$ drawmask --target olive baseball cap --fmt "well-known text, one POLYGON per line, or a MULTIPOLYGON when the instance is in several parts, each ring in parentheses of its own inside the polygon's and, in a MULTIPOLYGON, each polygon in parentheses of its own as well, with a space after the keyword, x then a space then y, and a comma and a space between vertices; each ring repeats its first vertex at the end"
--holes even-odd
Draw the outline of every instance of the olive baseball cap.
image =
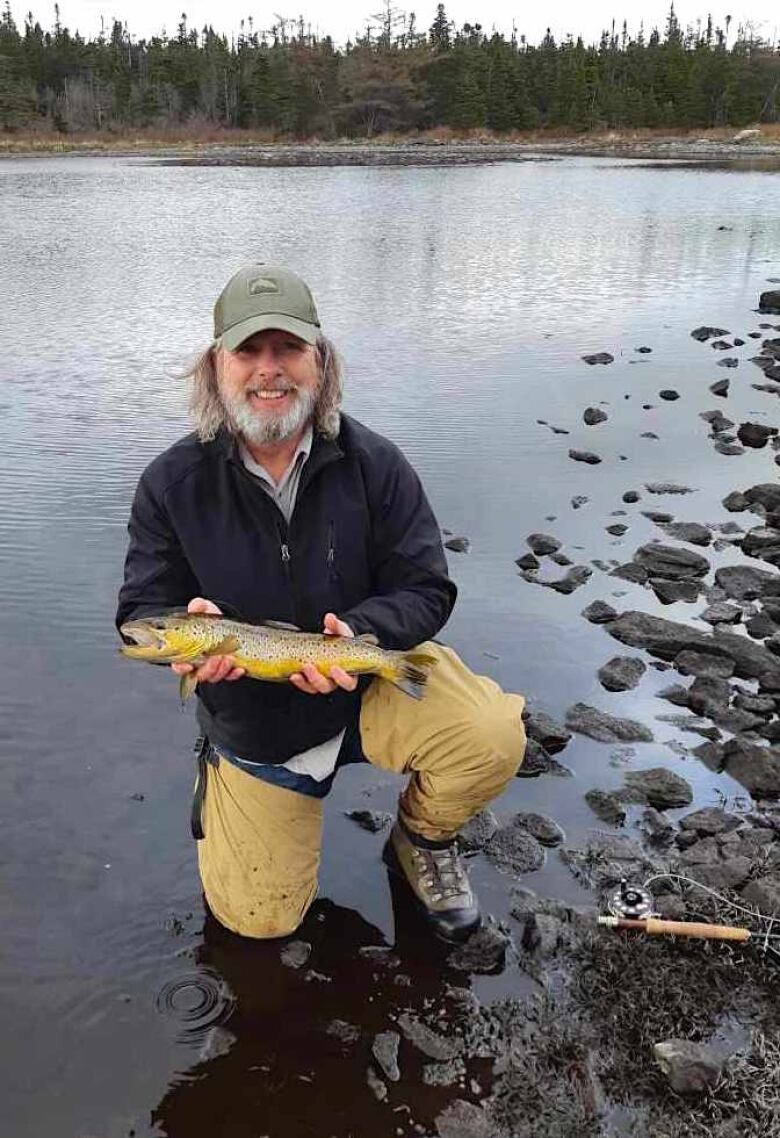
POLYGON ((243 267, 230 279, 220 295, 214 307, 214 337, 232 352, 245 340, 258 332, 269 329, 279 329, 291 333, 314 345, 320 330, 320 322, 311 292, 303 280, 290 270, 280 267, 257 263, 243 267))

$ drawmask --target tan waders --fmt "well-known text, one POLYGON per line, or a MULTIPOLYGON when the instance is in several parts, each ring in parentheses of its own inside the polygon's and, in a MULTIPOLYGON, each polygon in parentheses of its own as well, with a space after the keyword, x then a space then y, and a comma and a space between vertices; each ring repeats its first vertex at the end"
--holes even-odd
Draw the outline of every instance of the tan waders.
MULTIPOLYGON (((521 764, 525 746, 522 696, 504 693, 492 680, 471 673, 453 651, 433 643, 423 648, 437 657, 423 700, 415 701, 385 681, 374 681, 363 697, 360 716, 362 750, 372 765, 411 776, 399 799, 399 818, 388 844, 388 860, 404 874, 416 899, 441 937, 459 939, 479 923, 478 909, 468 880, 451 842, 463 824, 502 792, 521 764)), ((226 927, 242 935, 259 938, 284 936, 297 928, 316 894, 322 830, 322 800, 267 783, 224 760, 208 770, 208 789, 202 807, 203 838, 198 843, 199 866, 206 899, 215 917, 226 927)))

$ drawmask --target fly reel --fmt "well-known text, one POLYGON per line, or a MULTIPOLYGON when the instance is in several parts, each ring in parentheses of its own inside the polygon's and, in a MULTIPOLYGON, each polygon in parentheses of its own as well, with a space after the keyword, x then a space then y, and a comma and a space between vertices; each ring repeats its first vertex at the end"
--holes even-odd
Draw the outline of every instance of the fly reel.
POLYGON ((639 886, 628 883, 626 879, 622 879, 619 887, 607 900, 607 909, 612 916, 629 919, 645 919, 655 915, 655 903, 652 894, 647 890, 639 886))

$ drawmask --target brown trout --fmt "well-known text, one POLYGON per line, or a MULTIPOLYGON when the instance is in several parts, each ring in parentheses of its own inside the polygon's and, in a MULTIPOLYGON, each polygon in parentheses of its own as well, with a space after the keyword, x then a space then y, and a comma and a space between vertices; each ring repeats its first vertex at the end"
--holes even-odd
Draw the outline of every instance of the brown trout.
MULTIPOLYGON (((435 656, 419 651, 402 652, 381 649, 375 637, 367 635, 350 638, 303 632, 293 626, 275 622, 253 625, 210 614, 176 612, 132 620, 120 626, 121 635, 134 642, 119 649, 127 657, 155 663, 188 663, 198 667, 210 656, 231 655, 237 667, 245 669, 248 678, 283 683, 307 664, 314 665, 321 674, 328 676, 331 668, 336 666, 353 675, 374 674, 388 681, 415 699, 423 698, 428 669, 436 663, 435 656)), ((194 691, 197 683, 192 672, 181 677, 180 692, 183 701, 194 691)))

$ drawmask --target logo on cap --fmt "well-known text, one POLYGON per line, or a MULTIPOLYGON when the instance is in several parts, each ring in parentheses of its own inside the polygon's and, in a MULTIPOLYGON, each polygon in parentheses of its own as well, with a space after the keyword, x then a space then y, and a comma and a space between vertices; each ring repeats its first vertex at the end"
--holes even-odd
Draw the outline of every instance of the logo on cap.
POLYGON ((257 295, 267 293, 278 293, 280 290, 278 284, 269 278, 259 277, 249 282, 248 289, 250 295, 257 295))

